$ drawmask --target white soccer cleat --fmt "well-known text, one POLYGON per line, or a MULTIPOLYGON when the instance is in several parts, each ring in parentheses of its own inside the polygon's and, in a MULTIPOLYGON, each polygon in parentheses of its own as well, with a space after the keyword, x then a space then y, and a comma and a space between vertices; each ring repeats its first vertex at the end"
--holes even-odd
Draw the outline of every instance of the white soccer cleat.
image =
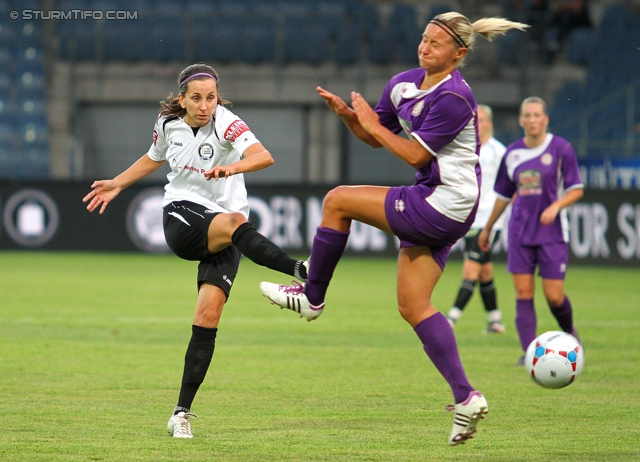
POLYGON ((482 394, 478 391, 472 391, 465 401, 459 404, 446 406, 448 411, 455 411, 453 428, 449 440, 449 444, 453 446, 463 444, 469 439, 473 438, 478 423, 488 412, 488 405, 486 400, 482 394))
POLYGON ((297 313, 302 317, 306 318, 309 322, 314 320, 323 313, 324 303, 318 306, 311 305, 304 293, 304 286, 296 281, 292 281, 293 286, 279 285, 274 283, 264 282, 260 282, 260 289, 263 295, 269 299, 272 303, 284 308, 291 310, 297 313))
POLYGON ((192 417, 198 418, 195 414, 191 413, 179 412, 171 417, 168 422, 167 428, 169 434, 175 438, 193 438, 190 419, 192 417))

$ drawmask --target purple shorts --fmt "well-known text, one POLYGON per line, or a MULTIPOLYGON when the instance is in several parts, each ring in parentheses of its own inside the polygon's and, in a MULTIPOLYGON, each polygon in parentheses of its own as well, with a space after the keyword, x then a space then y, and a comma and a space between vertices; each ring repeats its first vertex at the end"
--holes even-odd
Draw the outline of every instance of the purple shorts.
POLYGON ((438 265, 443 269, 454 243, 468 232, 475 218, 475 209, 465 223, 458 222, 443 215, 432 207, 425 199, 429 194, 429 189, 418 185, 408 186, 393 187, 388 191, 385 201, 385 211, 387 220, 394 233, 400 240, 401 247, 428 246, 431 250, 433 256, 438 265))
POLYGON ((565 280, 568 263, 568 244, 563 242, 532 246, 524 245, 510 241, 509 240, 507 256, 507 269, 510 273, 517 274, 534 274, 535 266, 539 266, 539 275, 545 279, 565 280))

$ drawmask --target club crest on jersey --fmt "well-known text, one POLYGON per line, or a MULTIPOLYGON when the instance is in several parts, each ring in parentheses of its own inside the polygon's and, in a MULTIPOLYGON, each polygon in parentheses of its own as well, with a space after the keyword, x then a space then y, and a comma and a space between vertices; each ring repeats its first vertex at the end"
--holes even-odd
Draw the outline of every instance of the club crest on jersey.
POLYGON ((411 113, 414 117, 419 115, 422 111, 424 107, 424 101, 420 100, 415 104, 411 113))
POLYGON ((546 153, 542 155, 541 160, 540 160, 542 164, 546 166, 551 165, 553 158, 551 154, 550 153, 546 153))
POLYGON ((201 159, 207 161, 212 159, 214 153, 213 146, 208 143, 204 143, 199 146, 198 151, 199 155, 201 159))

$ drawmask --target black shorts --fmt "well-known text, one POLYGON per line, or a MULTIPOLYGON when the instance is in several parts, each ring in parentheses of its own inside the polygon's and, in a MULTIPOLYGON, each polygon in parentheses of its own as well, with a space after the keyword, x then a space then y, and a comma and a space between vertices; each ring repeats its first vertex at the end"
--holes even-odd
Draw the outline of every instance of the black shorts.
POLYGON ((228 297, 240 263, 242 255, 238 248, 232 245, 214 254, 209 253, 207 245, 209 227, 212 220, 219 212, 215 212, 201 205, 186 201, 179 201, 166 205, 163 210, 163 225, 166 242, 172 251, 180 258, 191 261, 200 261, 198 268, 198 288, 204 283, 209 283, 219 287, 225 292, 228 297))
POLYGON ((493 232, 493 238, 490 244, 489 251, 486 252, 481 250, 478 243, 478 237, 482 229, 473 228, 464 236, 465 248, 463 255, 464 259, 467 259, 483 265, 491 262, 491 250, 499 238, 500 231, 493 232))

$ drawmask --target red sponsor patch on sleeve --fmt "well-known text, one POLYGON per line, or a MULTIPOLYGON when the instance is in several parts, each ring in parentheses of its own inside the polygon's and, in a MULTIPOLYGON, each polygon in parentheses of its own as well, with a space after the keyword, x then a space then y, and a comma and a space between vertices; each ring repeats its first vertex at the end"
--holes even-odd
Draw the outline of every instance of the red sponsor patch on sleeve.
POLYGON ((157 144, 158 134, 158 133, 154 128, 153 133, 153 144, 155 145, 157 144))
POLYGON ((249 127, 241 120, 237 119, 225 130, 224 135, 224 139, 228 141, 233 143, 243 132, 249 131, 249 127))

